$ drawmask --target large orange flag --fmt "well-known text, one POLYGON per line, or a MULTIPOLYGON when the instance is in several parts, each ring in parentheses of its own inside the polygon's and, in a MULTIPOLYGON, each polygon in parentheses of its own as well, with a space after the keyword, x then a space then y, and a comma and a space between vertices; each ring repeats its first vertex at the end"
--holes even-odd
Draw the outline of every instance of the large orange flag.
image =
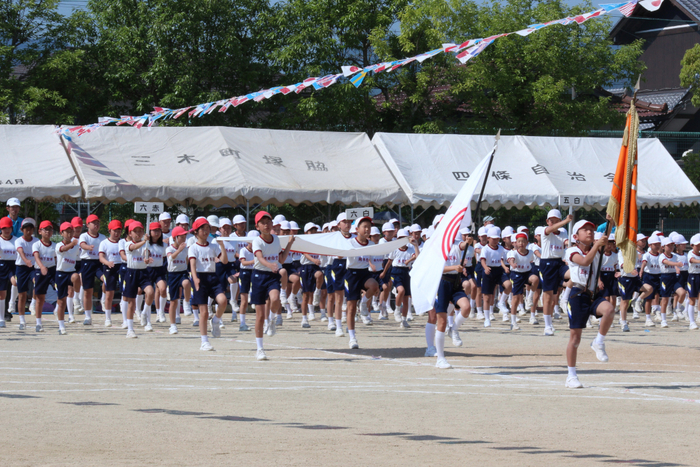
POLYGON ((637 177, 638 165, 637 142, 639 127, 639 119, 633 99, 627 115, 626 125, 614 179, 612 191, 607 208, 607 213, 614 219, 617 226, 615 238, 617 245, 623 253, 625 272, 632 272, 636 265, 636 241, 638 230, 637 192, 637 177))

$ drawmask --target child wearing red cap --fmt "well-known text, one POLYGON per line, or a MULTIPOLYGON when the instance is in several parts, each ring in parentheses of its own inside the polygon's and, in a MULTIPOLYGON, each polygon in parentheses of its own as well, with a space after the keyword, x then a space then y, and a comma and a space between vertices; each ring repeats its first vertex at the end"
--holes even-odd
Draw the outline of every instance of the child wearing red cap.
POLYGON ((104 289, 103 310, 106 316, 105 321, 105 327, 112 327, 111 317, 114 295, 119 286, 119 273, 121 265, 123 262, 120 252, 120 239, 122 228, 121 220, 112 220, 108 225, 109 237, 101 242, 99 248, 99 258, 100 262, 103 266, 103 275, 104 289))
MULTIPOLYGON (((152 260, 147 269, 151 281, 155 290, 155 296, 154 300, 157 310, 157 323, 163 323, 166 321, 164 312, 167 299, 167 265, 164 264, 165 256, 165 248, 160 222, 152 222, 149 226, 148 242, 149 256, 152 260)), ((150 307, 144 307, 142 314, 146 314, 150 315, 151 311, 150 307)))
MULTIPOLYGON (((170 322, 170 327, 169 331, 170 335, 178 333, 177 324, 179 324, 180 306, 180 301, 184 290, 185 300, 189 301, 190 282, 187 270, 187 248, 186 243, 187 237, 187 233, 182 227, 176 226, 171 232, 170 242, 165 251, 168 262, 167 267, 168 272, 167 276, 170 300, 169 316, 170 322)), ((198 310, 195 310, 195 321, 194 326, 199 326, 199 321, 198 310)))
POLYGON ((32 279, 34 271, 35 259, 33 255, 33 245, 39 240, 33 237, 35 222, 32 218, 25 218, 22 222, 21 228, 23 233, 22 237, 18 238, 15 242, 17 253, 15 265, 16 265, 16 278, 18 290, 18 312, 20 316, 20 322, 19 329, 24 331, 26 326, 25 319, 25 309, 29 284, 32 279))
POLYGON ((42 319, 42 312, 45 301, 46 293, 49 285, 55 283, 56 263, 56 258, 55 245, 51 240, 53 233, 53 226, 50 221, 44 220, 39 226, 40 241, 35 242, 32 248, 32 253, 35 259, 34 294, 36 301, 36 332, 43 332, 42 319))
MULTIPOLYGON (((69 290, 69 298, 72 300, 67 300, 67 309, 69 313, 69 323, 74 323, 74 312, 81 313, 84 309, 82 306, 82 297, 84 292, 82 288, 81 272, 82 266, 82 260, 79 253, 74 272, 72 276, 72 286, 69 290)), ((80 243, 80 237, 83 232, 83 220, 79 217, 74 217, 71 221, 71 225, 73 228, 73 236, 75 239, 80 253, 82 250, 79 245, 80 243)))
POLYGON ((539 285, 539 278, 533 271, 532 263, 534 260, 534 253, 528 246, 528 236, 524 231, 516 234, 515 248, 507 253, 507 259, 510 266, 511 273, 510 277, 512 284, 512 294, 510 318, 511 322, 511 330, 519 330, 517 314, 518 309, 524 298, 525 286, 528 285, 535 291, 539 285))
MULTIPOLYGON (((16 249, 15 245, 16 237, 12 235, 13 227, 13 221, 8 217, 0 218, 0 228, 1 232, 0 237, 0 328, 6 327, 5 321, 6 317, 5 308, 7 292, 12 286, 11 281, 15 271, 16 249)), ((11 319, 11 313, 7 319, 11 319)))
MULTIPOLYGON (((198 306, 200 315, 200 325, 201 343, 200 350, 212 352, 213 348, 208 339, 207 332, 208 310, 208 298, 214 299, 218 307, 225 308, 227 303, 225 292, 216 275, 216 262, 220 261, 224 264, 228 263, 227 251, 218 244, 208 242, 210 230, 209 222, 204 218, 200 218, 194 221, 193 228, 196 240, 188 249, 188 259, 194 289, 192 301, 194 305, 198 306)), ((215 315, 212 319, 212 336, 216 338, 220 337, 220 331, 221 319, 215 315)))
POLYGON ((74 229, 71 223, 65 222, 61 225, 60 230, 63 240, 57 244, 55 248, 56 256, 56 274, 55 283, 58 300, 56 310, 56 314, 59 326, 59 335, 67 335, 64 323, 65 312, 67 308, 72 323, 74 321, 72 316, 73 310, 72 298, 69 295, 72 284, 72 280, 79 255, 78 239, 73 236, 74 229))
POLYGON ((84 291, 82 302, 85 312, 85 316, 84 325, 92 325, 92 308, 93 290, 96 277, 100 276, 101 264, 99 258, 99 246, 106 237, 99 233, 100 223, 99 217, 91 213, 86 220, 88 231, 80 235, 79 240, 79 245, 81 249, 81 259, 82 261, 81 274, 82 287, 84 291))
MULTIPOLYGON (((119 272, 119 289, 121 293, 120 307, 120 311, 122 315, 122 329, 128 329, 127 321, 128 303, 123 294, 123 291, 127 268, 126 244, 129 234, 129 226, 135 220, 131 219, 127 219, 124 223, 123 228, 123 236, 119 241, 119 254, 122 260, 119 272)), ((136 309, 139 308, 137 303, 136 309)))
MULTIPOLYGON (((145 301, 149 308, 153 301, 154 291, 150 278, 146 270, 147 266, 152 260, 146 257, 148 247, 147 243, 148 239, 144 234, 143 225, 137 221, 133 221, 129 226, 129 235, 128 240, 125 245, 125 250, 127 261, 127 267, 126 276, 124 281, 123 294, 128 302, 127 319, 127 338, 137 338, 133 328, 133 318, 136 311, 136 299, 139 287, 145 292, 145 301)), ((147 321, 144 330, 148 332, 153 330, 150 321, 147 321)), ((147 318, 150 320, 150 313, 147 318)))

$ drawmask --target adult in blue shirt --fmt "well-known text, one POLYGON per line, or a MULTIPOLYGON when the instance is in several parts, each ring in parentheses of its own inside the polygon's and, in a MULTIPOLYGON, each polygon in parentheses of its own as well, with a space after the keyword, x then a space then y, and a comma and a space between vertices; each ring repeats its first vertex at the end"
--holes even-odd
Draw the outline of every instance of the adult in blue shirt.
POLYGON ((20 201, 16 198, 11 198, 7 200, 6 206, 8 213, 8 217, 12 220, 13 224, 13 230, 12 232, 13 236, 18 237, 22 236, 21 226, 23 218, 19 217, 20 205, 20 201))

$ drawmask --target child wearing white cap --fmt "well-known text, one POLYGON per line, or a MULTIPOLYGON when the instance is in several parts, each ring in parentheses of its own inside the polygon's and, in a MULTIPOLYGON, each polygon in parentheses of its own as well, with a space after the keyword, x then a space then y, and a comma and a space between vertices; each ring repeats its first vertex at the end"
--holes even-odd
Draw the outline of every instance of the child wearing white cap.
POLYGON ((689 303, 687 296, 688 271, 689 267, 687 256, 685 252, 688 242, 683 235, 677 233, 672 236, 675 246, 675 252, 678 256, 678 259, 682 264, 678 273, 678 283, 683 287, 686 292, 686 300, 682 301, 678 295, 674 295, 673 312, 673 316, 672 321, 679 321, 684 318, 688 320, 687 308, 689 303))
POLYGON ((506 263, 507 259, 507 253, 503 246, 498 243, 501 236, 501 231, 498 227, 492 226, 488 231, 488 245, 482 248, 480 261, 484 271, 482 281, 482 293, 484 297, 484 308, 485 314, 484 327, 491 327, 491 321, 493 313, 494 296, 495 288, 500 284, 503 288, 506 296, 511 292, 512 284, 507 275, 510 269, 506 263))
POLYGON ((404 329, 411 328, 406 319, 408 312, 408 299, 411 295, 409 267, 417 257, 419 253, 419 247, 415 244, 415 240, 409 236, 409 233, 404 229, 400 229, 397 234, 397 239, 409 237, 410 239, 408 244, 391 252, 384 270, 384 274, 391 270, 392 281, 396 288, 396 305, 395 318, 400 324, 400 328, 404 329))
MULTIPOLYGON (((484 271, 481 261, 481 255, 483 248, 487 246, 488 242, 488 227, 482 227, 478 229, 478 241, 474 245, 475 264, 474 268, 475 286, 475 291, 472 295, 476 304, 477 315, 476 320, 485 320, 484 309, 484 304, 482 290, 483 273, 484 271)), ((488 308, 486 308, 486 312, 488 313, 488 308)))
MULTIPOLYGON (((393 288, 393 284, 391 280, 391 276, 389 272, 385 272, 385 268, 388 261, 389 256, 387 253, 384 258, 381 271, 379 276, 380 280, 379 283, 381 291, 379 298, 379 304, 380 320, 387 320, 389 311, 387 310, 391 310, 391 292, 393 288)), ((383 244, 391 241, 395 238, 396 231, 393 223, 388 222, 382 225, 382 233, 383 237, 379 240, 378 244, 383 244)))
MULTIPOLYGON (((640 274, 642 262, 643 251, 642 240, 646 238, 643 234, 638 234, 637 239, 637 247, 635 269, 629 273, 624 270, 624 255, 622 250, 618 251, 618 263, 620 271, 620 276, 617 284, 621 300, 620 305, 620 324, 623 332, 629 332, 629 324, 627 320, 627 312, 628 306, 635 295, 639 296, 638 292, 641 286, 641 281, 640 274)), ((634 319, 638 318, 637 311, 634 311, 634 319)))
POLYGON ((540 276, 544 293, 543 300, 543 314, 545 323, 544 336, 552 336, 554 332, 552 319, 559 290, 563 282, 566 269, 563 259, 565 252, 566 233, 562 228, 574 218, 570 215, 562 220, 561 212, 557 209, 552 209, 547 213, 547 226, 542 236, 540 268, 540 276))
POLYGON ((689 328, 691 330, 697 330, 698 328, 695 318, 695 311, 697 303, 697 298, 700 291, 700 234, 696 234, 691 237, 690 244, 692 248, 688 254, 689 270, 687 285, 689 298, 688 317, 690 323, 689 328))
POLYGON ((660 278, 661 286, 660 292, 661 300, 661 328, 668 328, 666 316, 667 307, 670 299, 674 293, 679 296, 681 302, 684 300, 686 291, 678 281, 676 271, 683 265, 675 251, 675 244, 670 236, 663 239, 661 243, 663 250, 659 257, 660 278))
POLYGON ((645 327, 654 327, 655 325, 651 317, 652 306, 650 301, 660 292, 661 286, 660 276, 661 272, 659 261, 660 257, 661 240, 656 234, 648 238, 649 250, 642 256, 642 265, 641 270, 643 271, 641 293, 638 299, 638 303, 644 303, 644 309, 646 316, 645 327))

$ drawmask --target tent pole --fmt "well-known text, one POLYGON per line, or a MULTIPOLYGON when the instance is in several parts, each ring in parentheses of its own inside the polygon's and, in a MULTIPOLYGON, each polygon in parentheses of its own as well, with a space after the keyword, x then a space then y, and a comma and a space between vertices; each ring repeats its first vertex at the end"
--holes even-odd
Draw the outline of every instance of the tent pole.
POLYGON ((572 240, 573 232, 572 234, 573 228, 576 222, 575 213, 573 206, 569 206, 569 215, 573 216, 572 217, 572 220, 570 224, 568 237, 569 239, 569 247, 571 247, 573 243, 572 240))
POLYGON ((411 208, 411 224, 415 223, 414 222, 414 207, 412 203, 411 208))
POLYGON ((246 230, 248 231, 250 228, 249 222, 250 212, 250 208, 249 201, 250 200, 246 199, 246 230))
POLYGON ((402 204, 399 204, 398 215, 399 219, 399 228, 401 228, 402 224, 402 213, 401 215, 402 204))
POLYGON ((328 222, 330 223, 332 221, 331 212, 331 205, 329 202, 328 207, 328 222))

